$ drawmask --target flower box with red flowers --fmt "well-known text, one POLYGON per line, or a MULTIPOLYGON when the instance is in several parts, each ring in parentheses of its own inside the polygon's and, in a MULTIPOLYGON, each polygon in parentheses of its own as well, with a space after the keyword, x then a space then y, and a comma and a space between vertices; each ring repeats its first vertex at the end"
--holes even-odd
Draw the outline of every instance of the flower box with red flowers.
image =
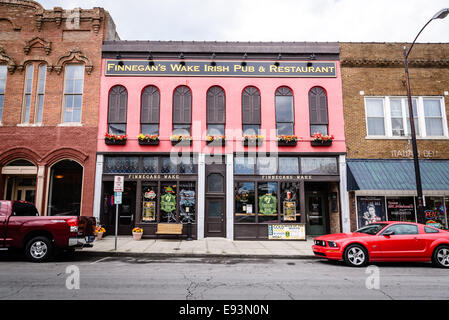
POLYGON ((127 140, 127 135, 119 135, 107 133, 105 135, 105 144, 110 145, 125 145, 127 140))
POLYGON ((224 146, 226 142, 226 138, 224 135, 216 136, 207 135, 206 138, 206 143, 207 145, 216 146, 224 146))
POLYGON ((243 145, 246 146, 261 146, 264 140, 264 136, 256 135, 244 135, 243 138, 243 145))
POLYGON ((294 135, 282 135, 277 137, 278 141, 278 146, 295 146, 297 145, 298 137, 294 135))
POLYGON ((170 138, 170 139, 172 146, 191 146, 192 144, 192 137, 190 136, 176 135, 172 135, 170 138))
POLYGON ((138 138, 139 145, 159 145, 159 136, 157 135, 145 135, 141 133, 137 138, 138 138))
POLYGON ((332 135, 323 135, 320 133, 314 133, 314 135, 312 137, 311 145, 314 146, 328 146, 332 145, 333 139, 334 141, 334 136, 332 135))

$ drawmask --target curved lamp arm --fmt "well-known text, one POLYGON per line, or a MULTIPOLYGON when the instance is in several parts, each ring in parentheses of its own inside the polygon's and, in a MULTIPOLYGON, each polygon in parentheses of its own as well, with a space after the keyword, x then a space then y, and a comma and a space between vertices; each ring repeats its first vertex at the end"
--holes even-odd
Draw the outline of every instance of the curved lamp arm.
POLYGON ((419 32, 413 41, 411 46, 407 52, 406 55, 406 57, 408 57, 417 39, 422 32, 427 26, 430 22, 436 19, 444 19, 449 13, 449 8, 444 8, 435 14, 423 27, 419 32))

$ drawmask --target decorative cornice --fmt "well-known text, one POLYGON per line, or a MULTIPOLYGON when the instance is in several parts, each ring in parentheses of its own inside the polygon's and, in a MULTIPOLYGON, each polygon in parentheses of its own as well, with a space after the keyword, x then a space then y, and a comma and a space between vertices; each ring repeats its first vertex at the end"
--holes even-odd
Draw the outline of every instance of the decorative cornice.
POLYGON ((69 53, 60 57, 59 57, 58 61, 56 65, 53 69, 57 72, 58 76, 62 71, 63 67, 64 64, 72 61, 76 61, 84 63, 86 72, 90 75, 93 69, 93 65, 90 59, 82 53, 82 51, 77 47, 72 48, 69 53))
POLYGON ((6 62, 7 66, 7 68, 10 74, 13 74, 17 66, 13 59, 8 55, 7 55, 5 50, 4 48, 0 46, 0 61, 2 61, 6 62))
MULTIPOLYGON (((344 59, 344 58, 340 60, 342 67, 404 67, 404 60, 394 59, 344 59)), ((420 59, 414 60, 409 60, 409 66, 412 67, 422 68, 426 67, 445 68, 449 67, 449 59, 432 60, 420 59)))
POLYGON ((63 24, 63 23, 67 23, 67 29, 79 28, 80 22, 91 22, 91 26, 93 31, 98 34, 101 26, 101 22, 104 18, 101 8, 85 9, 76 8, 72 10, 65 10, 60 7, 56 7, 52 10, 38 10, 35 14, 35 23, 38 30, 41 31, 42 29, 43 23, 54 22, 59 29, 63 24))
POLYGON ((48 55, 49 55, 51 51, 51 47, 52 43, 45 40, 39 37, 35 37, 35 38, 25 42, 24 51, 25 55, 28 55, 30 51, 33 47, 39 48, 43 48, 47 56, 48 55))

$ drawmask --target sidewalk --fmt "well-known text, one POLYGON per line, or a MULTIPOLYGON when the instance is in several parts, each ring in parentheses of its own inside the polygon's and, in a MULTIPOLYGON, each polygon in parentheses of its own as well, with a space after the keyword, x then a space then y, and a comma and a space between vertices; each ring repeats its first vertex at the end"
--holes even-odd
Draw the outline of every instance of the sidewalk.
POLYGON ((117 243, 117 251, 114 250, 115 246, 115 236, 109 236, 94 242, 93 248, 85 248, 81 251, 102 256, 119 255, 146 255, 155 256, 196 257, 236 257, 245 258, 291 258, 296 259, 303 258, 305 259, 315 257, 311 248, 313 241, 311 237, 306 241, 234 241, 223 238, 207 238, 200 240, 195 240, 189 241, 185 240, 153 239, 143 239, 139 241, 133 240, 132 236, 119 236, 117 243))

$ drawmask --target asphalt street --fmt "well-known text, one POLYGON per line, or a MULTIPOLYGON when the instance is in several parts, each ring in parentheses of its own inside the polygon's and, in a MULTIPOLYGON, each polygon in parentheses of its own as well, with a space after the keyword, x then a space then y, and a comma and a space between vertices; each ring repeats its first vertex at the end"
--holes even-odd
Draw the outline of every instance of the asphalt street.
POLYGON ((139 300, 144 299, 159 300, 252 300, 367 299, 371 300, 420 299, 430 300, 437 299, 449 299, 449 270, 435 268, 426 263, 417 263, 395 264, 387 263, 372 265, 368 268, 350 268, 341 263, 312 259, 250 259, 228 258, 153 258, 149 256, 135 257, 101 257, 81 252, 74 255, 63 255, 50 262, 37 264, 28 262, 19 254, 0 252, 0 300, 43 299, 96 299, 139 300))

